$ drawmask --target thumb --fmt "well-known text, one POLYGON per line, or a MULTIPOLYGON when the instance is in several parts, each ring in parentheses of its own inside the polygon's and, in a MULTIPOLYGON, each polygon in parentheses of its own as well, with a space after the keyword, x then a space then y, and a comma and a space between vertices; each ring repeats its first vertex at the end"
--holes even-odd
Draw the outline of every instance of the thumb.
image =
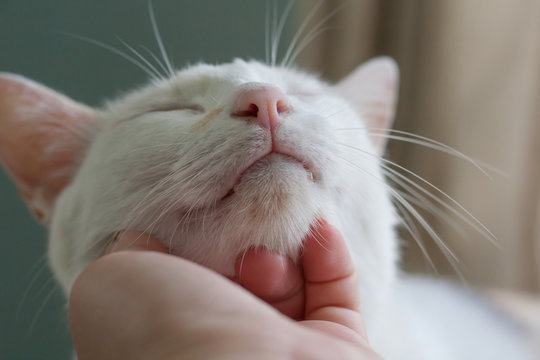
MULTIPOLYGON (((331 322, 345 326, 366 340, 367 338, 363 321, 360 310, 360 294, 357 276, 353 262, 344 240, 339 231, 324 220, 320 220, 313 228, 311 233, 304 242, 304 252, 302 256, 302 262, 305 280, 305 319, 331 322)), ((342 337, 348 337, 343 332, 342 337)))

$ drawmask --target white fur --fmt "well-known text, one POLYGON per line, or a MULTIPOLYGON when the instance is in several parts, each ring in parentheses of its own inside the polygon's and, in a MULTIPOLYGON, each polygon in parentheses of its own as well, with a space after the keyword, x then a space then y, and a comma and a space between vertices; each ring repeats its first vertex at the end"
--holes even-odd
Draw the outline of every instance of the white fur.
MULTIPOLYGON (((470 357, 449 357, 449 348, 461 343, 455 339, 463 333, 454 332, 435 343, 437 328, 447 325, 439 319, 442 314, 422 311, 426 303, 433 300, 416 286, 401 285, 409 291, 396 290, 398 250, 394 229, 397 219, 380 169, 379 150, 375 148, 366 132, 339 132, 337 128, 356 128, 366 126, 356 104, 351 104, 336 88, 298 71, 238 60, 220 66, 198 65, 179 72, 169 80, 157 81, 110 104, 100 113, 99 129, 77 174, 57 200, 51 225, 49 255, 54 272, 67 294, 78 274, 100 255, 118 231, 129 228, 148 232, 160 239, 175 254, 188 258, 227 275, 233 274, 234 259, 250 246, 262 246, 296 257, 310 225, 319 217, 324 217, 341 231, 353 255, 359 276, 362 305, 370 338, 377 350, 391 359, 463 359, 484 358, 481 351, 492 338, 504 343, 500 330, 482 327, 495 323, 483 316, 477 321, 484 334, 476 345, 464 350, 470 357), (281 149, 308 164, 313 173, 313 181, 300 162, 273 153, 244 172, 253 161, 269 151, 271 140, 267 129, 230 115, 237 95, 247 83, 271 83, 289 96, 291 110, 283 116, 281 125, 275 133, 275 141, 281 149), (158 111, 165 108, 195 105, 203 108, 202 112, 190 109, 158 111), (205 124, 196 124, 203 118, 220 107, 220 113, 205 124), (235 194, 220 201, 236 181, 235 194), (351 145, 364 151, 352 151, 341 144, 351 145), (402 294, 408 294, 407 300, 393 301, 402 298, 402 294)), ((452 290, 436 301, 441 305, 452 298, 452 290)), ((444 305, 445 311, 456 317, 460 309, 444 305)), ((512 352, 499 359, 517 359, 512 352)), ((515 333, 504 330, 503 335, 511 337, 515 333)))

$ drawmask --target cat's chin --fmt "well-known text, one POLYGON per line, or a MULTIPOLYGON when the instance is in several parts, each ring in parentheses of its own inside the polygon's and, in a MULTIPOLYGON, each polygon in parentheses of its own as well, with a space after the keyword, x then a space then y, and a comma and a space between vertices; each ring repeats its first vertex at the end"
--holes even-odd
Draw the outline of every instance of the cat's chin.
POLYGON ((244 173, 235 186, 235 192, 224 199, 212 210, 206 209, 201 217, 194 216, 189 224, 180 226, 171 224, 165 228, 178 228, 178 233, 161 237, 166 239, 173 235, 174 240, 168 244, 174 254, 187 258, 228 276, 234 275, 234 263, 236 258, 249 248, 262 247, 274 252, 285 254, 293 259, 297 257, 303 241, 311 226, 320 217, 322 196, 320 186, 311 179, 303 164, 291 157, 280 154, 270 154, 256 162, 244 173))
POLYGON ((260 206, 264 208, 276 206, 280 207, 287 206, 289 201, 293 201, 298 198, 301 193, 312 187, 316 180, 312 169, 308 167, 305 163, 296 158, 286 154, 276 153, 270 153, 252 164, 241 176, 234 185, 221 200, 225 202, 239 202, 249 206, 260 206))

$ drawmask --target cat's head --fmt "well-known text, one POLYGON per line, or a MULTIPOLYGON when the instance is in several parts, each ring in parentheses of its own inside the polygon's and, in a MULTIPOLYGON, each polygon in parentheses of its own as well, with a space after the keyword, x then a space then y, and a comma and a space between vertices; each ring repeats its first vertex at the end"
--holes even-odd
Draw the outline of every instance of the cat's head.
POLYGON ((173 253, 193 260, 228 275, 233 271, 234 259, 249 247, 262 246, 296 257, 311 224, 322 216, 342 231, 355 257, 365 292, 375 293, 392 279, 395 270, 396 246, 392 227, 395 221, 386 186, 379 170, 379 158, 384 149, 384 130, 391 124, 396 99, 397 69, 393 60, 379 57, 361 66, 338 84, 330 85, 300 71, 239 60, 227 64, 214 66, 202 64, 190 67, 167 79, 157 80, 108 104, 102 109, 91 109, 22 77, 6 74, 0 76, 0 157, 6 169, 13 177, 24 199, 36 217, 50 227, 50 258, 52 267, 66 293, 85 266, 103 253, 104 249, 119 231, 130 228, 153 234, 173 253))

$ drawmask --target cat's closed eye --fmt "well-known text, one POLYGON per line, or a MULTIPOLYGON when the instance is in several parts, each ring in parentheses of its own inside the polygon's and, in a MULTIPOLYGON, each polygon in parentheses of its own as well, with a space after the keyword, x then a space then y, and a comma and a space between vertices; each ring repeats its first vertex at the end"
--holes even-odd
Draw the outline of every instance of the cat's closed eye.
POLYGON ((183 104, 159 104, 161 105, 157 105, 150 108, 149 112, 158 112, 181 111, 190 111, 200 113, 204 113, 204 108, 201 106, 197 104, 181 105, 183 104))

